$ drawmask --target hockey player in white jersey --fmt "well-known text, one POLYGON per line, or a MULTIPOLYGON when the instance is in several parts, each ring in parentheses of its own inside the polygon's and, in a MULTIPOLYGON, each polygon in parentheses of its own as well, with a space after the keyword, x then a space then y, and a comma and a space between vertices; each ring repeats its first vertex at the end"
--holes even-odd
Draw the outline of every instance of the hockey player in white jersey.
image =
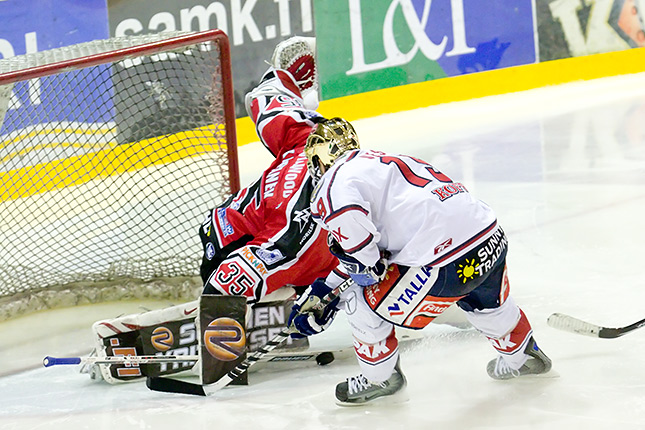
POLYGON ((510 296, 506 268, 507 239, 492 209, 471 195, 465 185, 455 182, 429 164, 413 157, 360 149, 354 127, 340 117, 319 123, 308 138, 305 148, 310 172, 318 182, 311 203, 312 216, 328 231, 330 249, 340 260, 342 269, 355 284, 318 315, 300 309, 309 296, 322 297, 340 282, 336 274, 315 281, 295 305, 289 319, 289 325, 300 335, 308 336, 323 331, 332 321, 337 309, 343 309, 352 328, 356 355, 362 373, 337 385, 336 396, 339 404, 354 405, 401 394, 406 383, 400 364, 395 325, 420 330, 454 303, 464 311, 469 322, 489 339, 499 355, 487 365, 487 372, 493 379, 506 379, 549 372, 552 361, 537 347, 528 318, 510 296))

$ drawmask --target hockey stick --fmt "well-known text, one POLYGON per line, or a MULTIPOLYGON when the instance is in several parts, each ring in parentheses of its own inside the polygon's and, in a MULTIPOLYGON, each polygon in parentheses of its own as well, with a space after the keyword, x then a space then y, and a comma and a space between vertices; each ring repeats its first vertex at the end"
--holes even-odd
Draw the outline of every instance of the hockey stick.
MULTIPOLYGON (((199 355, 170 355, 166 356, 111 356, 99 357, 95 356, 81 357, 58 357, 46 356, 43 360, 44 367, 49 367, 63 365, 85 365, 104 364, 108 365, 121 364, 136 366, 143 364, 171 363, 176 362, 195 362, 199 360, 199 355)), ((335 351, 319 351, 313 352, 307 349, 301 350, 286 349, 272 354, 265 355, 262 359, 271 362, 298 362, 311 360, 315 359, 317 363, 322 365, 330 363, 333 359, 333 355, 330 357, 335 351)))
POLYGON ((641 327, 645 326, 645 319, 639 321, 624 327, 612 328, 595 325, 565 314, 558 313, 554 313, 546 320, 549 326, 562 330, 588 336, 610 339, 619 337, 641 327))
POLYGON ((128 355, 126 356, 111 356, 99 357, 95 356, 85 357, 54 357, 48 356, 43 359, 43 363, 44 367, 50 367, 60 365, 71 365, 86 364, 90 365, 97 364, 125 364, 134 365, 175 362, 184 362, 197 361, 200 357, 196 355, 152 356, 144 356, 128 355))
MULTIPOLYGON (((290 336, 292 330, 288 327, 283 329, 263 346, 253 353, 225 375, 213 383, 202 385, 174 379, 159 377, 147 377, 146 383, 148 388, 154 391, 185 394, 189 394, 203 396, 210 396, 224 387, 240 376, 250 367, 262 359, 265 355, 269 353, 290 336)), ((316 312, 321 310, 335 299, 352 284, 351 278, 345 281, 331 291, 326 295, 316 304, 307 308, 305 303, 302 308, 316 312)))

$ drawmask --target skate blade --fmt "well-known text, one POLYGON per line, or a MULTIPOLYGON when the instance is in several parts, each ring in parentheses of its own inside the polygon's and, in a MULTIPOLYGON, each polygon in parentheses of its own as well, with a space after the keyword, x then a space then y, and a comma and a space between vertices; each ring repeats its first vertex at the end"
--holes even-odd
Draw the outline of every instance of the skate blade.
POLYGON ((540 374, 531 374, 523 375, 518 377, 507 379, 500 379, 490 378, 498 382, 523 381, 532 381, 544 379, 554 379, 560 377, 560 373, 553 369, 552 369, 547 372, 540 374))
POLYGON ((520 380, 529 379, 533 380, 546 379, 551 379, 558 378, 560 377, 560 373, 553 369, 552 369, 548 371, 548 372, 540 374, 535 374, 525 375, 518 378, 515 378, 520 380))
POLYGON ((373 405, 383 406, 386 405, 392 405, 404 403, 410 399, 406 389, 405 388, 392 395, 388 396, 382 396, 370 401, 358 403, 352 403, 342 402, 336 398, 336 405, 343 407, 370 407, 373 405))

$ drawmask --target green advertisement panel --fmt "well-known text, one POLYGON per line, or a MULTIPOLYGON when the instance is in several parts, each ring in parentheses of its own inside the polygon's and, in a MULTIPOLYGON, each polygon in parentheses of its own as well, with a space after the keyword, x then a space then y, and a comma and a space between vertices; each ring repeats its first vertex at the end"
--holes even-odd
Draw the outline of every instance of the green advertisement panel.
POLYGON ((416 82, 445 77, 446 75, 436 61, 430 60, 423 55, 415 55, 408 63, 403 57, 400 65, 384 64, 388 57, 387 47, 383 42, 385 36, 394 40, 401 51, 407 52, 412 50, 415 45, 415 39, 408 27, 402 11, 397 9, 391 16, 386 16, 391 0, 348 1, 344 0, 336 1, 318 0, 314 4, 317 44, 317 51, 321 80, 321 96, 323 100, 416 82), (382 23, 390 18, 392 34, 383 34, 383 26, 373 23, 382 23))
POLYGON ((390 87, 536 62, 536 48, 533 0, 315 0, 314 14, 321 82, 322 99, 327 99, 390 87))

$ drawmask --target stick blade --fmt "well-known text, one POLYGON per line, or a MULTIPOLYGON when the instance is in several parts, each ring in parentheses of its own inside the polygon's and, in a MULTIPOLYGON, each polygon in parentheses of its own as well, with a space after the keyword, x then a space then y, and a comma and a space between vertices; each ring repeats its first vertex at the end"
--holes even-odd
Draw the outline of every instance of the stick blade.
POLYGON ((202 385, 187 382, 169 378, 157 377, 152 377, 148 376, 146 380, 146 384, 149 389, 154 391, 170 393, 187 394, 201 396, 207 396, 202 385))
POLYGON ((600 337, 600 334, 602 327, 586 322, 568 315, 559 313, 553 313, 547 320, 547 324, 552 327, 558 329, 592 337, 600 337))

